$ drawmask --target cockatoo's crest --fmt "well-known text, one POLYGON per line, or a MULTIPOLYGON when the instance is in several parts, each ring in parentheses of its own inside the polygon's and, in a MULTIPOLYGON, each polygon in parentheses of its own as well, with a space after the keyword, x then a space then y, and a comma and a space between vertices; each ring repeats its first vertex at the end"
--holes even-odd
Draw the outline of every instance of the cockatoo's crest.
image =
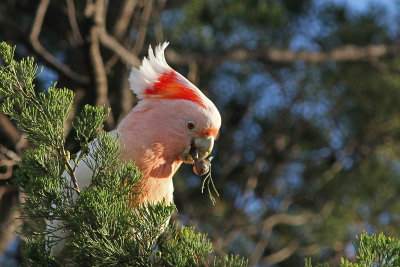
POLYGON ((167 41, 159 45, 155 48, 155 55, 150 45, 148 52, 148 58, 145 57, 139 70, 134 67, 132 68, 129 80, 131 88, 137 96, 139 100, 146 99, 182 99, 192 101, 206 108, 206 98, 201 91, 181 75, 173 70, 167 63, 165 59, 164 52, 165 48, 169 45, 167 41))

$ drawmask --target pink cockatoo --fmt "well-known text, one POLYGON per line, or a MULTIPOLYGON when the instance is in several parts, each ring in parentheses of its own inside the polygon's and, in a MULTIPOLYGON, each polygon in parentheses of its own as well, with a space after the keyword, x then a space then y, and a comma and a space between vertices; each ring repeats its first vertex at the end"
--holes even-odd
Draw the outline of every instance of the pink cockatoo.
MULTIPOLYGON (((165 200, 167 204, 173 202, 173 176, 182 163, 193 164, 193 159, 189 152, 195 149, 201 159, 207 157, 213 149, 214 141, 218 134, 221 124, 221 116, 215 105, 194 85, 170 67, 165 60, 164 51, 169 43, 165 42, 161 45, 157 46, 154 53, 150 45, 148 58, 144 58, 140 69, 132 68, 129 80, 132 91, 136 94, 139 102, 121 122, 113 133, 120 136, 120 142, 125 146, 120 158, 134 161, 143 174, 141 192, 136 201, 142 203, 147 202, 156 203, 165 200)), ((76 174, 79 186, 82 190, 91 184, 92 170, 82 161, 77 169, 76 174)), ((65 239, 52 246, 52 254, 57 256, 64 246, 65 239)), ((55 227, 63 223, 59 221, 51 221, 48 226, 55 227)), ((60 231, 54 235, 63 236, 65 235, 60 231)))
POLYGON ((164 198, 169 204, 173 199, 173 186, 172 177, 182 163, 193 163, 193 158, 188 154, 193 145, 202 158, 208 156, 211 152, 221 124, 221 117, 215 105, 196 87, 181 75, 173 70, 167 63, 164 56, 164 51, 169 43, 165 43, 155 48, 155 56, 151 47, 149 49, 149 57, 144 59, 139 70, 133 68, 129 79, 131 88, 140 101, 125 118, 121 121, 116 130, 125 146, 121 159, 134 160, 143 174, 143 186, 140 201, 159 202, 164 198))

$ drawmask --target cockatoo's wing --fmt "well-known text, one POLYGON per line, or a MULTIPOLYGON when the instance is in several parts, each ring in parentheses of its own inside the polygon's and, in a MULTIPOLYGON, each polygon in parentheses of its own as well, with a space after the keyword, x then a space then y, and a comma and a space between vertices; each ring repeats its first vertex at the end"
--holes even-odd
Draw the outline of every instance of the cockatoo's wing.
MULTIPOLYGON (((80 190, 83 190, 91 185, 93 173, 91 166, 96 166, 94 160, 91 156, 94 152, 96 148, 97 138, 88 144, 89 151, 89 155, 84 158, 80 161, 75 173, 80 190)), ((63 222, 59 220, 47 221, 47 230, 53 233, 45 237, 47 240, 54 244, 51 248, 51 255, 54 256, 61 255, 67 239, 66 238, 69 234, 63 228, 63 222)), ((73 183, 69 174, 64 170, 62 177, 66 178, 70 186, 73 187, 73 183)), ((114 137, 117 138, 117 134, 115 130, 109 133, 114 137)), ((71 167, 74 168, 75 164, 71 159, 71 167)), ((74 200, 77 198, 77 194, 74 192, 73 196, 74 200)), ((77 154, 78 158, 82 152, 80 150, 77 154)))

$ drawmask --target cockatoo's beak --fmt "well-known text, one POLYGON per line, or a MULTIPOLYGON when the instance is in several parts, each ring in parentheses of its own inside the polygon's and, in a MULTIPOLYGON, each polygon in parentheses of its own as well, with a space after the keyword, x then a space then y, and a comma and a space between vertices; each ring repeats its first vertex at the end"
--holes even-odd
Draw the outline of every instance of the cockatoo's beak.
POLYGON ((199 159, 203 159, 207 157, 212 151, 214 144, 214 137, 210 136, 212 137, 206 138, 196 138, 192 140, 191 145, 191 146, 184 149, 181 153, 180 158, 184 163, 189 164, 193 164, 194 162, 193 158, 190 152, 191 148, 193 153, 193 149, 197 152, 199 159))

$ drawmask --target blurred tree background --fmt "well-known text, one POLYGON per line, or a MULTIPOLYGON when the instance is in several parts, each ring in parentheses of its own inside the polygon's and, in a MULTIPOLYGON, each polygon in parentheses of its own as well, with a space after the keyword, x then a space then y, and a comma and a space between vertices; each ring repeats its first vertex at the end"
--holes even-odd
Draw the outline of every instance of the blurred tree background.
MULTIPOLYGON (((306 257, 312 257, 314 262, 328 262, 336 266, 341 257, 354 257, 352 242, 364 230, 370 233, 381 232, 399 238, 400 208, 400 92, 400 2, 395 0, 326 1, 312 0, 195 0, 191 1, 171 0, 85 0, 3 0, 0 4, 0 40, 17 46, 16 57, 34 56, 46 68, 39 77, 38 90, 42 90, 53 81, 72 90, 77 94, 75 108, 79 109, 85 104, 106 104, 112 108, 112 115, 106 122, 107 129, 111 131, 136 102, 127 82, 130 67, 139 65, 149 46, 169 40, 166 56, 170 65, 194 82, 220 109, 223 120, 222 130, 214 152, 213 177, 221 196, 214 207, 206 196, 200 193, 201 179, 193 174, 190 166, 183 166, 174 179, 177 210, 174 220, 209 234, 217 251, 237 253, 249 258, 252 266, 302 266, 306 257)), ((8 255, 19 245, 13 234, 20 222, 17 207, 23 196, 12 184, 12 173, 21 154, 29 145, 20 130, 0 113, 0 253, 6 253, 0 260, 0 265, 12 261, 8 255)), ((77 146, 71 142, 70 150, 77 146)))

